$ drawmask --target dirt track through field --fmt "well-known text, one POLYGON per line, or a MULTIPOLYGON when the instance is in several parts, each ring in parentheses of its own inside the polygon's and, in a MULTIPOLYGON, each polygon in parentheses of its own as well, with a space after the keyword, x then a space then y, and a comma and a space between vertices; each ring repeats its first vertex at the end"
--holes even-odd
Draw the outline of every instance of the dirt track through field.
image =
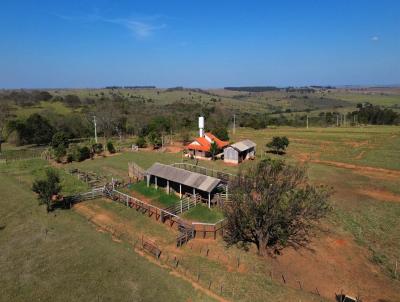
POLYGON ((360 190, 357 190, 357 193, 364 195, 365 195, 374 199, 379 200, 394 202, 399 202, 400 204, 400 195, 393 194, 393 193, 388 191, 382 190, 358 189, 360 190))
MULTIPOLYGON (((112 233, 112 240, 116 242, 121 242, 120 238, 127 234, 129 238, 137 238, 138 236, 137 232, 130 226, 128 221, 98 206, 92 205, 90 206, 85 203, 80 203, 73 206, 74 210, 85 217, 91 222, 98 227, 98 231, 112 233)), ((197 283, 187 276, 186 276, 166 265, 161 263, 134 246, 133 245, 133 250, 138 254, 145 258, 152 263, 165 269, 169 270, 171 275, 175 276, 188 282, 196 289, 200 290, 208 296, 220 302, 228 302, 229 300, 221 297, 210 290, 201 286, 199 283, 197 283)), ((148 236, 145 237, 149 239, 148 236)))
POLYGON ((313 163, 323 164, 336 167, 348 169, 353 170, 362 174, 366 173, 372 177, 380 178, 384 177, 392 179, 394 178, 396 179, 400 179, 400 171, 374 167, 358 165, 340 162, 323 160, 315 159, 310 159, 309 161, 313 163))

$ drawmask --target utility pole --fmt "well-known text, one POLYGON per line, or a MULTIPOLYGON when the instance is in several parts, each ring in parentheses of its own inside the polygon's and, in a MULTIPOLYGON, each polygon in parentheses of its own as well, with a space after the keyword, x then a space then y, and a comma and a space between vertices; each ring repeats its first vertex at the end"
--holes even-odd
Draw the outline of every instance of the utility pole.
POLYGON ((344 119, 344 126, 346 126, 346 115, 344 113, 343 117, 344 119))
POLYGON ((96 116, 93 116, 94 124, 95 139, 96 144, 98 143, 97 134, 97 129, 96 116))
POLYGON ((336 114, 336 126, 339 127, 339 116, 340 115, 336 114))
POLYGON ((309 126, 309 118, 307 114, 306 119, 306 124, 308 126, 306 126, 308 130, 309 126))
POLYGON ((236 126, 236 116, 234 113, 233 120, 233 134, 235 134, 236 126))

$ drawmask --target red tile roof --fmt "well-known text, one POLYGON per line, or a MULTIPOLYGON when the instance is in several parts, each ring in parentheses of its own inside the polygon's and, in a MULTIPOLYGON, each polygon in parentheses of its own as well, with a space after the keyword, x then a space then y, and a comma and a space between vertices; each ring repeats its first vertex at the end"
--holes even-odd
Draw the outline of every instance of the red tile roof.
MULTIPOLYGON (((194 141, 185 148, 192 150, 196 150, 208 152, 210 150, 211 144, 205 137, 197 137, 195 141, 199 144, 195 144, 194 141)), ((229 144, 228 142, 222 141, 216 137, 211 133, 204 134, 214 141, 217 145, 220 150, 229 144)))

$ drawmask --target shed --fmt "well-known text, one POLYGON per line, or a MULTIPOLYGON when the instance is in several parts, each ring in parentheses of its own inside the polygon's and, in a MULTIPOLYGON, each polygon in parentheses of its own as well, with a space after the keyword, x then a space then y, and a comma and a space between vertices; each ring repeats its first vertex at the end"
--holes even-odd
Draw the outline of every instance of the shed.
POLYGON ((244 160, 251 159, 253 159, 255 155, 256 150, 256 145, 253 141, 246 139, 247 140, 240 141, 236 143, 231 145, 224 149, 224 162, 238 164, 244 160))
POLYGON ((182 196, 185 191, 191 194, 202 193, 202 192, 208 194, 209 207, 211 200, 211 196, 221 182, 220 179, 194 172, 158 163, 154 163, 146 172, 148 187, 153 182, 156 187, 162 186, 166 187, 167 192, 169 193, 171 187, 182 196))

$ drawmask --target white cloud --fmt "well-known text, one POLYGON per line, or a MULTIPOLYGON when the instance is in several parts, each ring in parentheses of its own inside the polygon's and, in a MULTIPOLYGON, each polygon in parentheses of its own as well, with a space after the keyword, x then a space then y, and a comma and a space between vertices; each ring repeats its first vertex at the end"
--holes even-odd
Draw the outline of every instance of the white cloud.
POLYGON ((379 36, 373 36, 370 38, 372 39, 370 40, 375 42, 379 40, 379 36))
POLYGON ((101 20, 105 22, 117 24, 123 26, 131 31, 136 37, 141 38, 145 38, 150 36, 156 31, 162 29, 166 27, 166 24, 160 24, 158 25, 147 22, 134 19, 103 19, 101 20))
POLYGON ((73 16, 54 14, 57 17, 64 20, 72 22, 76 21, 79 22, 85 22, 91 23, 98 22, 102 22, 115 24, 124 27, 133 33, 136 37, 142 39, 151 36, 156 31, 165 28, 167 24, 156 24, 155 22, 160 16, 150 16, 139 18, 116 18, 112 19, 103 17, 96 13, 92 14, 88 14, 83 16, 73 16))

